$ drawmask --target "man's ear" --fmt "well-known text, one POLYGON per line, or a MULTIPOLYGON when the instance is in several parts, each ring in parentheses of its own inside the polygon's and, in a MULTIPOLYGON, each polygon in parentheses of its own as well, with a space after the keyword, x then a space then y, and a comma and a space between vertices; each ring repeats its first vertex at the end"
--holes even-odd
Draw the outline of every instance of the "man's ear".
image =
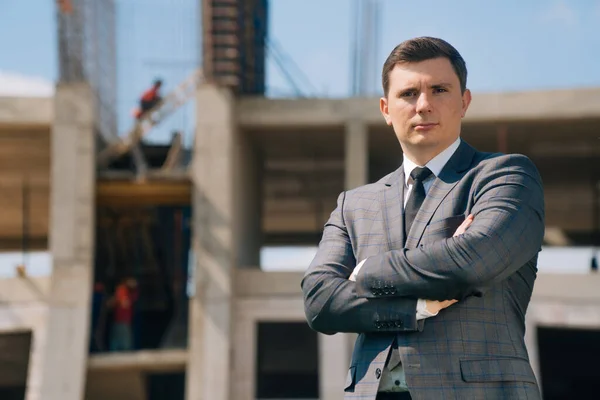
POLYGON ((471 102, 472 98, 471 93, 469 89, 466 89, 462 96, 462 110, 461 117, 465 117, 468 108, 471 102))
POLYGON ((386 97, 381 97, 380 100, 380 110, 382 114, 387 125, 390 126, 392 125, 392 121, 390 116, 389 114, 388 105, 388 101, 386 97))

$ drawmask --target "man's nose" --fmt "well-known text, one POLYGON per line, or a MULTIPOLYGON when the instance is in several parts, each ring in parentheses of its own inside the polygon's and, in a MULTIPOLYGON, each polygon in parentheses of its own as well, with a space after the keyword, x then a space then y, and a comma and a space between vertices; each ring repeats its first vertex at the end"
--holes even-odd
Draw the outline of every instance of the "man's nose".
POLYGON ((429 96, 427 93, 423 92, 418 96, 416 104, 416 111, 419 113, 424 113, 431 112, 432 107, 430 101, 429 96))

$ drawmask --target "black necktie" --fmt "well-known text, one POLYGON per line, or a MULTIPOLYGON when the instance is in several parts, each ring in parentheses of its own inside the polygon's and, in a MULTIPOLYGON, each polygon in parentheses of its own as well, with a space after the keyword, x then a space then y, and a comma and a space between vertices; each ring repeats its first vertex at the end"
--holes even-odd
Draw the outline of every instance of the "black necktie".
POLYGON ((423 182, 432 175, 432 171, 427 168, 415 167, 410 175, 413 180, 413 185, 411 193, 405 207, 405 216, 404 220, 405 224, 405 238, 407 237, 418 211, 425 199, 426 195, 423 182))

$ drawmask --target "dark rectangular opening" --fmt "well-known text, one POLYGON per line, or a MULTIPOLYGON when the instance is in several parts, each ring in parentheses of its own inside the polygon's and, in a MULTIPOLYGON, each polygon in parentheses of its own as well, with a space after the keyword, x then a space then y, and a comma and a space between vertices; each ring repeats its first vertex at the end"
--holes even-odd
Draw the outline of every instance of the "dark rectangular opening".
POLYGON ((256 399, 319 399, 318 346, 317 333, 309 328, 306 323, 290 323, 267 322, 258 324, 257 363, 257 390, 256 399))
POLYGON ((187 348, 187 329, 188 299, 187 290, 191 236, 191 206, 137 206, 118 207, 98 207, 97 214, 95 276, 92 304, 90 352, 117 351, 129 351, 145 349, 187 348))
POLYGON ((9 333, 0 334, 0 399, 5 400, 25 400, 27 381, 27 374, 30 355, 30 349, 32 336, 31 332, 13 332, 9 333))
POLYGON ((550 328, 540 327, 537 332, 538 340, 541 380, 543 395, 545 400, 582 399, 588 399, 597 398, 600 387, 600 370, 597 363, 600 358, 600 330, 571 329, 561 328, 550 328))
POLYGON ((180 372, 147 374, 146 376, 148 400, 185 400, 185 383, 186 375, 184 371, 180 372))

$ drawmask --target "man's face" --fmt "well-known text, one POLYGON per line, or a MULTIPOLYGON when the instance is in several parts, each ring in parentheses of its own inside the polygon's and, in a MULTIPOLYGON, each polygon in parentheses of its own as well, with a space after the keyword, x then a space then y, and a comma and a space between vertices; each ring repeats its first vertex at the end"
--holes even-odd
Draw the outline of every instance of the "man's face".
MULTIPOLYGON (((404 152, 413 158, 426 157, 425 163, 434 157, 455 141, 459 137, 461 121, 466 112, 471 100, 470 92, 461 93, 460 82, 449 60, 445 58, 437 58, 419 62, 397 64, 389 74, 389 87, 388 96, 380 99, 380 108, 387 124, 392 126, 404 152)), ((412 160, 418 162, 422 160, 412 160)))

